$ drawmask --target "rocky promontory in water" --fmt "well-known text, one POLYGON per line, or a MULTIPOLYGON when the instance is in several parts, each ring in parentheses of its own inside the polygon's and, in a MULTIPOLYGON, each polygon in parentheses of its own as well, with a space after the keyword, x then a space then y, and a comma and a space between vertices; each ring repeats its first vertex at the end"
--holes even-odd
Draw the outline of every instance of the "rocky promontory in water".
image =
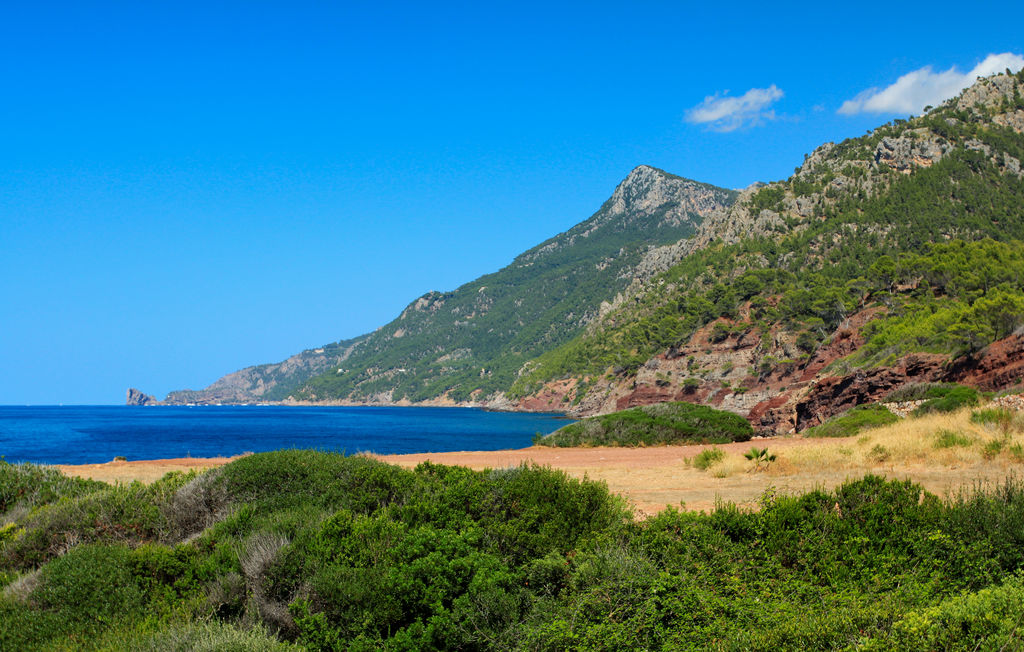
POLYGON ((128 388, 126 395, 126 405, 133 406, 141 406, 158 404, 159 402, 155 397, 146 394, 135 388, 128 388))

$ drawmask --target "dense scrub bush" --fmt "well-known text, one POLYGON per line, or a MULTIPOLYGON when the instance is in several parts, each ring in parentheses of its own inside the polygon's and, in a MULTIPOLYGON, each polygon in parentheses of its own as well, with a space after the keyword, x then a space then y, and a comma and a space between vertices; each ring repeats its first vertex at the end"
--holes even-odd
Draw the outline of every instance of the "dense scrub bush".
POLYGON ((145 594, 132 572, 131 551, 122 546, 87 545, 78 547, 43 567, 35 587, 24 603, 0 600, 0 649, 19 650, 31 649, 48 640, 60 639, 67 647, 80 647, 112 628, 119 626, 139 613, 145 604, 145 594))
POLYGON ((958 385, 950 383, 936 383, 922 382, 920 383, 910 383, 903 386, 887 395, 883 400, 886 402, 904 402, 909 401, 924 400, 943 396, 958 385))
POLYGON ((724 443, 749 440, 753 434, 753 429, 745 419, 733 413, 687 402, 669 402, 625 410, 602 416, 590 417, 564 427, 536 441, 539 445, 565 447, 578 446, 630 446, 693 443, 724 443))
MULTIPOLYGON (((8 556, 0 564, 10 583, 0 596, 0 650, 64 647, 131 649, 288 649, 288 641, 309 649, 774 649, 959 649, 958 632, 983 649, 1014 641, 1010 622, 1022 614, 1020 573, 1024 568, 1024 483, 1013 481, 942 501, 914 484, 869 476, 833 489, 789 497, 766 493, 757 512, 722 503, 707 515, 666 510, 646 521, 633 521, 602 484, 573 480, 551 469, 521 467, 481 472, 426 463, 410 471, 367 459, 289 450, 235 461, 209 482, 226 490, 231 511, 196 537, 172 547, 149 541, 146 530, 126 534, 128 545, 77 545, 33 574, 16 574, 8 556)), ((165 507, 187 479, 173 490, 131 494, 139 503, 165 507)), ((17 520, 18 528, 35 528, 30 514, 17 520)))
POLYGON ((936 606, 909 612, 892 625, 891 629, 861 643, 861 648, 867 652, 889 650, 936 650, 972 652, 979 650, 1001 650, 1020 649, 1024 643, 1024 633, 1020 632, 1024 603, 1024 582, 1019 575, 1003 584, 946 599, 936 606))
POLYGON ((966 406, 977 404, 979 397, 977 390, 971 387, 950 383, 911 383, 892 392, 884 398, 884 402, 899 402, 924 400, 929 407, 921 406, 925 410, 921 413, 950 411, 966 406))
POLYGON ((852 436, 865 429, 896 423, 900 419, 883 405, 879 404, 868 404, 853 408, 839 415, 833 417, 818 426, 807 429, 804 433, 804 437, 845 437, 852 436))
POLYGON ((187 476, 171 473, 163 479, 148 486, 138 482, 127 485, 108 486, 79 495, 67 495, 56 501, 42 504, 16 522, 22 528, 19 536, 0 541, 0 557, 14 568, 28 568, 60 555, 79 544, 96 542, 123 543, 134 541, 157 541, 170 531, 164 511, 164 507, 187 476))
POLYGON ((26 509, 53 502, 61 498, 73 498, 105 488, 104 483, 66 476, 54 468, 29 464, 10 464, 0 458, 0 518, 16 506, 26 509))

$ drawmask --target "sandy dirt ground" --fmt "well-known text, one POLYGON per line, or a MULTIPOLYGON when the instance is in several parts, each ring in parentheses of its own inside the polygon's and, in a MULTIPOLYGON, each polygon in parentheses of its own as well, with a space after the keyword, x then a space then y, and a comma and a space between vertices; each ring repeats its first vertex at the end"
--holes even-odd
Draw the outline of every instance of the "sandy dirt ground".
POLYGON ((146 483, 154 482, 170 472, 177 471, 203 470, 225 464, 237 458, 229 457, 219 457, 217 458, 183 458, 143 461, 115 461, 98 464, 72 465, 55 465, 55 467, 67 475, 98 480, 109 483, 129 483, 137 480, 146 483))
MULTIPOLYGON (((617 448, 601 447, 572 449, 535 447, 517 450, 416 454, 376 456, 387 462, 411 468, 424 461, 481 469, 517 466, 525 462, 561 469, 571 476, 606 482, 610 490, 624 497, 641 517, 651 515, 669 506, 708 511, 719 501, 733 502, 744 507, 756 507, 761 496, 770 488, 779 493, 798 493, 817 488, 831 488, 870 471, 894 479, 910 479, 941 496, 979 484, 995 484, 1011 474, 1024 475, 1024 465, 969 464, 947 467, 881 464, 871 469, 844 469, 824 468, 796 473, 787 472, 784 466, 760 472, 738 471, 721 478, 694 468, 686 462, 703 450, 705 446, 668 446, 644 448, 617 448)), ((110 482, 153 481, 172 471, 200 470, 224 464, 234 458, 183 458, 168 460, 114 462, 103 464, 57 466, 66 474, 110 482)), ((752 443, 770 444, 771 450, 783 456, 787 449, 819 445, 820 439, 776 439, 724 445, 723 449, 737 453, 749 450, 752 443)))

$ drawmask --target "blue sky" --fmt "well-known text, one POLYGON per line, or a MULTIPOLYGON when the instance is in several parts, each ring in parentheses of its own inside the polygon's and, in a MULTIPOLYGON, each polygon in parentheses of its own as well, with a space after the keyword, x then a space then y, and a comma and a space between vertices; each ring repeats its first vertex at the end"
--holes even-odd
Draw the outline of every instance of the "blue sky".
POLYGON ((981 64, 1015 62, 1023 52, 1021 3, 930 4, 920 8, 851 2, 841 6, 646 2, 588 3, 192 3, 171 3, 7 3, 0 31, 0 404, 121 403, 128 385, 161 396, 172 389, 203 387, 225 373, 375 329, 429 289, 448 290, 508 263, 516 254, 590 216, 634 166, 646 163, 694 179, 731 187, 786 177, 818 143, 860 134, 955 86, 981 64))

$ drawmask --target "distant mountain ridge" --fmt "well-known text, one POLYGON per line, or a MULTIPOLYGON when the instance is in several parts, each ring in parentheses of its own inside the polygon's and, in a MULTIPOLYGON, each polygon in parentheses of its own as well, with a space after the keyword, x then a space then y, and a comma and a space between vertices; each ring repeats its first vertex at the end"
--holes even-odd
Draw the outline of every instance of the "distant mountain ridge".
POLYGON ((753 185, 739 193, 683 179, 644 165, 633 170, 592 218, 518 256, 509 266, 447 293, 429 292, 376 332, 226 376, 204 391, 171 393, 167 402, 309 402, 313 403, 463 405, 594 414, 665 401, 705 403, 743 415, 762 433, 799 431, 851 406, 877 400, 908 382, 955 381, 995 391, 1024 380, 1024 74, 987 77, 921 117, 893 121, 859 137, 817 147, 786 181, 753 185))
POLYGON ((524 362, 565 341, 597 317, 602 307, 630 285, 636 273, 644 278, 674 263, 653 251, 691 236, 706 216, 730 204, 738 193, 673 175, 647 165, 635 168, 591 218, 521 254, 508 266, 447 293, 429 292, 411 303, 398 318, 373 333, 302 352, 279 363, 259 365, 228 374, 205 389, 172 391, 163 403, 332 402, 386 404, 406 402, 462 403, 500 398, 500 392, 511 385, 524 362))

